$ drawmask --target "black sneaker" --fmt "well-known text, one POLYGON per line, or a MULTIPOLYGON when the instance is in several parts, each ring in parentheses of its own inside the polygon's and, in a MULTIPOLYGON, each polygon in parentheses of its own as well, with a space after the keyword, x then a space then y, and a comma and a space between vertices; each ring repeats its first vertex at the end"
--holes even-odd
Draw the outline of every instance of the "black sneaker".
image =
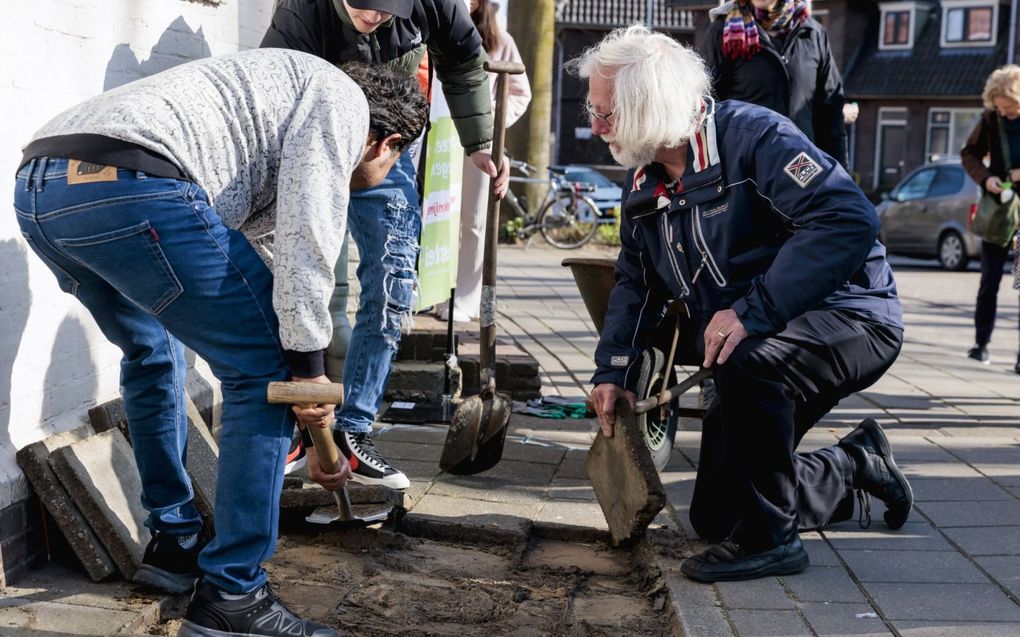
POLYGON ((1018 354, 1017 362, 1016 363, 1013 369, 1013 373, 1020 374, 1020 354, 1018 354))
POLYGON ((410 483, 406 475, 392 467, 382 456, 375 447, 368 433, 353 433, 334 430, 334 439, 340 451, 350 463, 353 481, 361 484, 380 485, 395 489, 405 489, 409 487, 410 483))
POLYGON ((175 536, 156 531, 147 546, 143 558, 143 562, 132 578, 134 582, 149 585, 173 593, 182 593, 190 590, 201 574, 197 561, 199 553, 212 540, 212 533, 208 525, 204 525, 199 533, 183 536, 175 536))
POLYGON ((990 365, 990 356, 987 350, 987 347, 982 345, 976 345, 968 350, 967 357, 986 365, 990 365))
POLYGON ((277 637, 340 637, 340 633, 331 627, 302 619, 290 611, 276 596, 267 583, 239 599, 225 599, 217 587, 203 580, 196 586, 177 637, 241 637, 254 636, 277 637))
POLYGON ((300 471, 307 465, 307 462, 305 450, 298 427, 295 426, 289 450, 286 458, 285 471, 285 475, 291 475, 300 471))

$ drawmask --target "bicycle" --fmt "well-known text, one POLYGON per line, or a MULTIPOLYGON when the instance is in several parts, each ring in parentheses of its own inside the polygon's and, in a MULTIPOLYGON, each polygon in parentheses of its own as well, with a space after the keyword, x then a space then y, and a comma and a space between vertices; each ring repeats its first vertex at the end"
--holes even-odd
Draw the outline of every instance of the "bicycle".
POLYGON ((574 249, 582 247, 594 237, 600 224, 615 222, 611 217, 603 217, 597 205, 587 194, 595 191, 595 186, 585 183, 567 181, 563 168, 549 166, 549 179, 532 178, 535 168, 525 162, 507 158, 511 168, 519 171, 524 177, 510 176, 510 181, 516 183, 545 183, 548 187, 545 198, 534 216, 530 215, 512 190, 508 190, 503 200, 521 222, 512 228, 508 227, 508 232, 527 243, 537 229, 549 244, 562 249, 574 249))

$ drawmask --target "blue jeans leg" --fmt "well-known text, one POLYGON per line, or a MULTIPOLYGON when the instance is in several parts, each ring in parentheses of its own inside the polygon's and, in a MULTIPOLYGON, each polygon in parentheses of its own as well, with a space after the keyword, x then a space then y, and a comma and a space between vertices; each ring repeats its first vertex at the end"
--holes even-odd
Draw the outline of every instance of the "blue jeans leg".
POLYGON ((350 432, 369 432, 381 403, 393 356, 398 348, 402 327, 409 330, 416 291, 416 267, 421 219, 418 211, 414 169, 409 154, 405 152, 381 185, 352 194, 348 217, 351 234, 358 248, 360 258, 357 275, 361 288, 359 308, 344 365, 345 403, 338 411, 337 420, 339 429, 350 432))
POLYGON ((216 539, 200 554, 199 565, 212 583, 235 593, 247 592, 266 581, 260 564, 273 553, 277 537, 279 491, 282 484, 283 463, 293 422, 288 406, 266 404, 266 384, 287 377, 271 302, 272 276, 243 235, 225 227, 197 185, 173 180, 137 177, 133 171, 119 171, 118 182, 66 185, 66 161, 50 160, 41 179, 26 174, 17 184, 16 207, 23 234, 55 274, 62 287, 85 303, 106 336, 123 350, 122 380, 135 454, 142 477, 151 526, 159 530, 175 521, 172 512, 193 526, 198 519, 190 503, 190 484, 184 471, 186 431, 184 425, 183 343, 206 360, 221 383, 224 398, 216 508, 216 539))

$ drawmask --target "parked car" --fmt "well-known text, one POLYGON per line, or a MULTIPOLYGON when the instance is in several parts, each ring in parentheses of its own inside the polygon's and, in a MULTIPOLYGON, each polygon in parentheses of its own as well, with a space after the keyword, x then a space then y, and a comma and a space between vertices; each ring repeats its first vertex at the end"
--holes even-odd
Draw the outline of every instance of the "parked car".
POLYGON ((569 181, 589 183, 596 187, 595 191, 589 195, 598 206, 603 215, 608 215, 615 209, 619 208, 621 204, 622 189, 604 174, 588 166, 578 165, 568 165, 563 167, 566 171, 566 177, 569 181))
POLYGON ((980 190, 958 163, 925 164, 906 176, 882 201, 877 208, 881 223, 880 240, 890 253, 923 258, 936 258, 945 270, 964 270, 970 259, 980 256, 980 238, 969 231, 969 219, 975 213, 980 190))

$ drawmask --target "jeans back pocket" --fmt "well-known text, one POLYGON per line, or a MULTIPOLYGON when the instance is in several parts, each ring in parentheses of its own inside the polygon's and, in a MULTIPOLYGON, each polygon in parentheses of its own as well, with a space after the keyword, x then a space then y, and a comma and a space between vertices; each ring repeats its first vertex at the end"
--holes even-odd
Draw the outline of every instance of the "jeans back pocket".
POLYGON ((56 241, 68 255, 99 275, 130 300, 152 314, 158 314, 183 292, 183 288, 159 244, 158 236, 147 220, 135 225, 86 237, 60 239, 56 241))
POLYGON ((34 253, 40 258, 56 277, 59 287, 64 292, 76 296, 79 285, 78 280, 73 277, 70 273, 40 249, 29 233, 23 231, 22 235, 25 240, 34 253))

